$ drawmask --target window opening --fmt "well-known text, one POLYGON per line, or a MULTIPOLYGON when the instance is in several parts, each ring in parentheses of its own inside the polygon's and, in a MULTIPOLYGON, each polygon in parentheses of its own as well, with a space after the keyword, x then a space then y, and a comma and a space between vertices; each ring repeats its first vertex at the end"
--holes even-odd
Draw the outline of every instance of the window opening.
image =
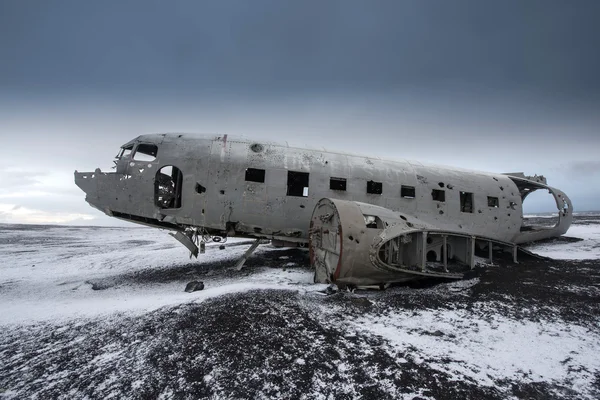
POLYGON ((470 213, 474 212, 473 211, 473 193, 467 192, 462 192, 461 190, 460 195, 460 202, 461 212, 470 213))
POLYGON ((375 229, 380 228, 378 229, 383 229, 383 222, 378 216, 368 215, 363 215, 365 222, 366 227, 368 228, 375 229))
POLYGON ((134 160, 138 161, 151 162, 155 160, 157 155, 158 149, 157 145, 149 144, 139 144, 137 147, 133 157, 134 160))
POLYGON ((569 207, 568 203, 564 198, 560 200, 563 202, 562 207, 562 211, 564 214, 568 213, 569 207))
POLYGON ((426 257, 428 262, 436 262, 437 260, 437 255, 436 251, 432 250, 430 250, 429 252, 428 250, 426 257))
POLYGON ((131 153, 133 149, 133 145, 130 145, 126 147, 122 147, 119 153, 116 158, 119 159, 130 156, 131 153))
POLYGON ((441 202, 445 202, 445 192, 444 190, 434 189, 432 191, 432 199, 435 201, 441 202))
POLYGON ((487 196, 488 203, 488 207, 497 208, 499 207, 499 201, 498 197, 487 196))
POLYGON ((195 191, 200 194, 201 194, 206 192, 206 188, 199 183, 197 182, 195 186, 195 191))
POLYGON ((344 178, 339 178, 331 177, 330 180, 330 189, 333 190, 346 191, 347 185, 347 180, 344 178))
POLYGON ((372 194, 376 194, 381 195, 382 193, 382 182, 368 181, 367 184, 367 193, 372 194))
POLYGON ((265 181, 265 170, 263 169, 247 168, 245 174, 245 180, 248 181, 253 182, 264 183, 265 181))
POLYGON ((181 172, 177 167, 171 166, 164 166, 156 173, 155 182, 155 204, 159 207, 164 209, 179 208, 181 207, 181 193, 183 180, 183 176, 181 172))
POLYGON ((415 187, 402 185, 401 188, 401 197, 406 198, 413 198, 417 197, 414 195, 416 194, 415 187))
POLYGON ((288 171, 287 191, 287 195, 290 196, 307 197, 308 195, 309 177, 309 173, 292 171, 288 171))

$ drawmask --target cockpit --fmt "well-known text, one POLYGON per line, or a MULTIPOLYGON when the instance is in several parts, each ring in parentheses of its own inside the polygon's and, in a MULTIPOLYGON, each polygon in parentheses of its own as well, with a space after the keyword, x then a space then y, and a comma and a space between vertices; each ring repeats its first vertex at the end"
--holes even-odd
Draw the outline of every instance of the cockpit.
POLYGON ((130 162, 152 162, 156 160, 158 153, 158 148, 157 144, 128 142, 128 143, 122 146, 115 158, 114 162, 117 173, 127 174, 128 172, 130 162))
POLYGON ((120 150, 116 156, 115 157, 116 160, 119 160, 125 157, 130 157, 131 154, 133 149, 133 145, 127 145, 129 146, 124 146, 120 148, 120 150))
MULTIPOLYGON (((139 138, 124 144, 119 151, 114 161, 117 173, 127 176, 142 174, 146 170, 150 171, 151 163, 157 160, 159 149, 157 144, 138 142, 139 138)), ((165 165, 160 168, 156 169, 154 175, 154 199, 155 205, 162 209, 172 209, 181 207, 181 192, 183 176, 181 172, 177 167, 170 165, 165 165)))
POLYGON ((129 143, 123 146, 122 146, 119 152, 115 158, 117 161, 125 158, 129 159, 133 156, 133 160, 138 161, 147 162, 151 162, 155 160, 157 156, 158 152, 158 146, 154 144, 141 143, 137 144, 134 152, 134 144, 129 143))

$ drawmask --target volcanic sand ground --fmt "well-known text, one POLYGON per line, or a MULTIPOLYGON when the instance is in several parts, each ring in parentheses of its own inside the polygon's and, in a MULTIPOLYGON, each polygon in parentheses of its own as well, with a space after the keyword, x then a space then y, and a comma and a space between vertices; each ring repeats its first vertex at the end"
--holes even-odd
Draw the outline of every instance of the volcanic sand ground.
POLYGON ((378 291, 337 292, 326 296, 326 285, 313 285, 306 250, 260 247, 241 272, 230 268, 248 246, 248 240, 229 240, 224 251, 212 243, 198 260, 190 260, 185 250, 164 232, 145 228, 110 228, 0 225, 0 399, 40 398, 310 398, 499 399, 598 399, 600 394, 600 216, 579 215, 567 236, 584 240, 557 239, 532 246, 532 250, 561 259, 547 260, 522 259, 518 265, 501 264, 476 270, 471 278, 457 282, 425 281, 378 291), (192 279, 202 280, 206 287, 202 292, 184 293, 185 284, 192 279))

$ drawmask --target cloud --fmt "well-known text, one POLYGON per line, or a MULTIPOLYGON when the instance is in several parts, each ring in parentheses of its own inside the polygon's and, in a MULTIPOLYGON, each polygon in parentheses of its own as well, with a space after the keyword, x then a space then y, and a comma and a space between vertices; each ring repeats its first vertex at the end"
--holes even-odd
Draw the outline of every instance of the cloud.
POLYGON ((569 173, 577 177, 587 177, 594 176, 600 174, 600 161, 578 161, 567 164, 567 169, 569 173))
POLYGON ((600 60, 596 47, 598 2, 581 0, 576 7, 564 2, 534 2, 525 7, 519 2, 422 2, 378 1, 376 8, 367 2, 202 1, 176 5, 165 2, 73 2, 68 5, 30 7, 23 2, 9 2, 0 14, 0 47, 5 52, 0 69, 0 83, 17 90, 43 90, 53 95, 76 90, 120 94, 136 92, 207 93, 249 90, 256 94, 339 88, 382 89, 414 86, 434 88, 447 84, 498 89, 509 87, 537 92, 555 97, 589 95, 597 100, 600 60))
POLYGON ((42 201, 43 198, 53 195, 53 193, 45 191, 37 190, 19 190, 17 191, 12 191, 5 193, 0 193, 0 199, 19 198, 38 198, 42 201))
POLYGON ((46 162, 37 160, 26 163, 28 168, 38 167, 35 171, 13 167, 9 168, 0 168, 0 199, 15 198, 37 198, 41 200, 51 197, 62 196, 66 195, 77 196, 81 195, 81 191, 74 185, 72 172, 64 169, 56 168, 54 165, 48 166, 46 162))
MULTIPOLYGON (((5 52, 0 68, 0 132, 6 136, 0 167, 0 202, 18 204, 25 210, 36 210, 43 217, 97 214, 99 220, 113 220, 85 204, 85 194, 74 185, 72 171, 110 171, 118 146, 143 133, 172 131, 239 134, 247 136, 396 159, 401 158, 494 172, 513 171, 545 175, 551 185, 566 191, 577 204, 595 206, 599 185, 588 185, 589 178, 597 179, 600 165, 595 159, 600 142, 598 108, 600 101, 600 54, 596 51, 599 28, 595 18, 600 2, 585 2, 578 7, 559 2, 535 2, 524 7, 518 2, 404 2, 381 0, 376 7, 355 1, 303 2, 258 1, 193 2, 189 4, 145 3, 135 0, 121 4, 74 1, 70 4, 29 6, 20 2, 9 2, 0 13, 0 46, 5 52)), ((9 217, 30 218, 14 209, 9 217)))
POLYGON ((0 181, 0 190, 21 188, 41 184, 41 178, 48 174, 44 172, 35 171, 29 171, 21 169, 9 168, 0 169, 0 175, 2 178, 0 181))
POLYGON ((84 221, 90 222, 96 218, 95 216, 89 214, 60 212, 50 212, 22 207, 14 204, 6 204, 0 203, 0 223, 18 223, 41 224, 63 224, 84 221))

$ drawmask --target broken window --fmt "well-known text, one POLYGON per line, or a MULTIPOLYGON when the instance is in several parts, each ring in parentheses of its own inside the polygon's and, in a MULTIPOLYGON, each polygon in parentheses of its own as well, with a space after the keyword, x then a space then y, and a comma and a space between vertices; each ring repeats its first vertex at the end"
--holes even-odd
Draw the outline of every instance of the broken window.
POLYGON ((497 208, 499 207, 499 201, 498 197, 487 196, 488 203, 488 207, 497 208))
POLYGON ((149 144, 139 144, 136 149, 135 153, 133 157, 134 160, 139 161, 151 162, 155 160, 157 155, 158 149, 157 145, 149 144))
POLYGON ((308 195, 309 177, 309 173, 292 171, 288 171, 287 191, 287 195, 290 196, 307 197, 308 195))
POLYGON ((248 181, 253 182, 264 183, 265 181, 265 170, 263 169, 247 168, 245 174, 245 180, 248 181))
POLYGON ((376 182, 371 180, 367 182, 367 193, 372 194, 377 194, 381 195, 382 193, 382 183, 380 182, 376 182))
POLYGON ((378 216, 368 215, 363 215, 365 222, 366 227, 369 228, 375 229, 380 228, 378 229, 383 229, 383 222, 378 216))
POLYGON ((181 195, 183 179, 183 176, 181 172, 177 167, 171 166, 164 166, 156 173, 155 180, 155 204, 159 207, 164 209, 177 208, 181 208, 181 195))
POLYGON ((130 145, 126 147, 122 147, 119 153, 116 158, 119 159, 121 159, 130 155, 133 149, 133 145, 130 145))
POLYGON ((195 186, 195 191, 200 194, 201 194, 206 192, 206 188, 199 183, 197 182, 195 186))
MULTIPOLYGON (((563 198, 561 198, 562 203, 562 209, 563 213, 567 213, 569 209, 569 206, 567 201, 563 198)), ((560 194, 559 197, 561 197, 560 194)))
POLYGON ((433 189, 432 192, 432 198, 434 201, 445 202, 445 191, 443 190, 433 189))
POLYGON ((470 213, 474 212, 473 211, 473 193, 467 192, 462 192, 461 190, 460 195, 460 204, 461 212, 470 213))
POLYGON ((346 191, 346 186, 347 182, 345 178, 339 178, 331 177, 330 180, 330 188, 331 190, 335 190, 346 191))
POLYGON ((401 188, 401 197, 406 198, 415 198, 415 187, 402 185, 401 188))

